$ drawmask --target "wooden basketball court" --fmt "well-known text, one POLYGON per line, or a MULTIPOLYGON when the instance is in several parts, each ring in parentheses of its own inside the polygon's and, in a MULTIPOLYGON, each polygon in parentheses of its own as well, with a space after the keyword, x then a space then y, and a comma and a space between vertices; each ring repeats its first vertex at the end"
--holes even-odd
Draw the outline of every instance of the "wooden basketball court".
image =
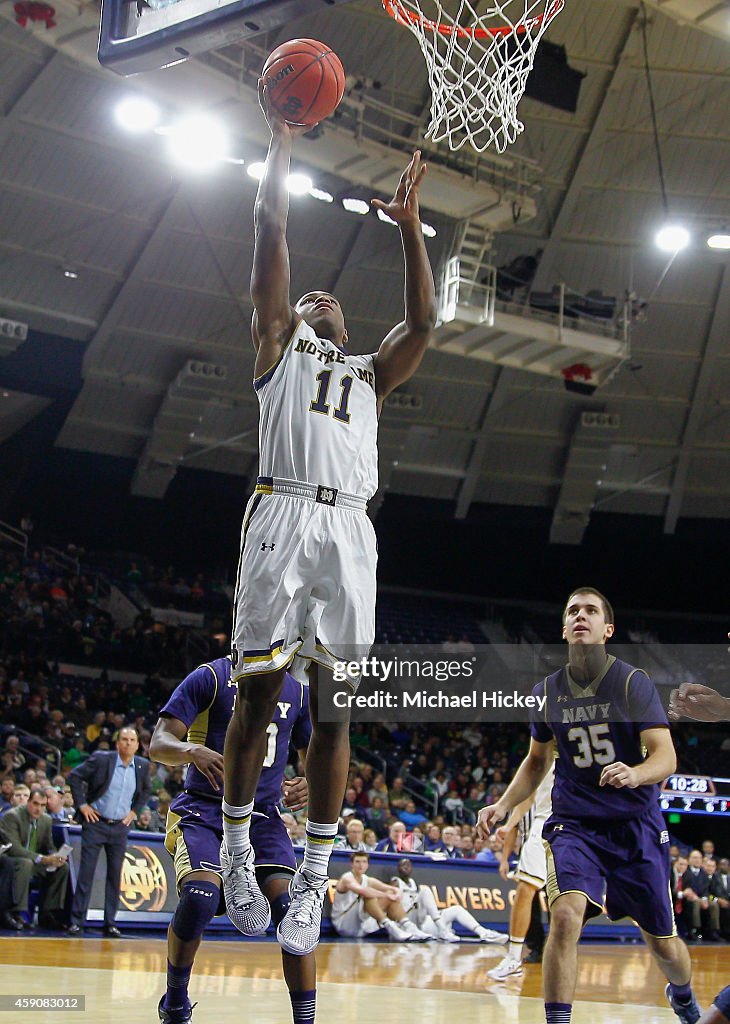
MULTIPOLYGON (((422 1024, 473 1024, 491 1021, 507 1024, 543 1024, 540 965, 525 965, 523 977, 503 984, 491 982, 486 972, 501 959, 502 947, 468 943, 407 945, 336 941, 322 943, 318 952, 318 1021, 345 1024, 370 1024, 400 1020, 417 1020, 422 1024)), ((14 1010, 0 1016, 0 1022, 22 1020, 43 1024, 151 1024, 157 1021, 156 1006, 165 987, 166 943, 162 938, 84 939, 7 937, 0 940, 0 992, 4 995, 85 995, 85 1012, 37 1010, 25 1016, 14 1010)), ((209 941, 202 944, 190 990, 192 999, 198 1001, 194 1024, 291 1024, 290 1004, 281 973, 279 947, 274 941, 209 941)), ((574 1024, 669 1024, 676 1019, 664 1001, 662 978, 643 945, 612 944, 582 946, 574 1024)), ((691 948, 697 994, 704 1009, 730 977, 730 945, 710 945, 691 948)))

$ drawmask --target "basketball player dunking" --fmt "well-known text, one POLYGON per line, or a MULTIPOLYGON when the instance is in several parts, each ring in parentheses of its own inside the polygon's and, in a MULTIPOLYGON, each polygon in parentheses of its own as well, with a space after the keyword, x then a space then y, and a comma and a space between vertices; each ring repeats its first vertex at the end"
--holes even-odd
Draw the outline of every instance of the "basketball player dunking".
POLYGON ((260 99, 272 136, 255 206, 255 241, 251 287, 254 312, 252 332, 256 354, 254 386, 260 403, 260 478, 244 517, 233 630, 233 678, 238 682, 238 701, 225 742, 224 837, 220 853, 228 915, 243 934, 259 934, 269 924, 269 906, 257 886, 248 828, 266 737, 286 668, 296 656, 312 661, 311 702, 313 733, 306 761, 309 801, 304 860, 291 885, 291 905, 276 931, 283 949, 298 956, 311 952, 318 942, 328 869, 349 763, 348 723, 320 721, 317 676, 339 661, 366 657, 374 638, 376 540, 365 506, 377 487, 377 431, 379 411, 386 396, 415 372, 425 352, 435 321, 435 289, 419 218, 418 192, 426 169, 414 152, 390 203, 373 200, 400 228, 405 264, 405 317, 386 337, 375 355, 350 355, 343 312, 334 296, 318 289, 306 293, 293 308, 289 299, 290 277, 286 230, 288 211, 287 177, 293 138, 307 129, 288 125, 272 107, 262 82, 260 99))
POLYGON ((691 988, 691 965, 687 947, 677 935, 669 889, 670 873, 669 838, 658 804, 658 784, 676 769, 676 758, 666 717, 656 690, 646 674, 606 653, 605 643, 614 633, 614 612, 607 599, 592 587, 582 587, 570 594, 563 618, 563 637, 569 645, 569 664, 539 683, 532 692, 547 698, 542 715, 532 721, 530 749, 507 790, 496 803, 479 811, 478 828, 483 835, 538 788, 557 752, 552 800, 553 811, 544 826, 547 858, 547 894, 552 924, 542 964, 547 1024, 569 1024, 577 974, 577 945, 585 920, 605 910, 612 919, 631 916, 639 926, 652 955, 669 982, 665 992, 681 1024, 696 1024, 701 1012, 691 988))

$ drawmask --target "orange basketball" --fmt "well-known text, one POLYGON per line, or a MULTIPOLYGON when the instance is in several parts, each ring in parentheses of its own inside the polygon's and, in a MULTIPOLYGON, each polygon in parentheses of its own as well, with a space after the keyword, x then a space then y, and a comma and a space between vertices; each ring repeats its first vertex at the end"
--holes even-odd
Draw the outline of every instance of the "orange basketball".
POLYGON ((314 39, 293 39, 282 44, 271 53, 264 66, 262 74, 274 105, 289 123, 299 125, 314 125, 332 114, 341 101, 345 86, 345 73, 342 63, 329 46, 314 39))

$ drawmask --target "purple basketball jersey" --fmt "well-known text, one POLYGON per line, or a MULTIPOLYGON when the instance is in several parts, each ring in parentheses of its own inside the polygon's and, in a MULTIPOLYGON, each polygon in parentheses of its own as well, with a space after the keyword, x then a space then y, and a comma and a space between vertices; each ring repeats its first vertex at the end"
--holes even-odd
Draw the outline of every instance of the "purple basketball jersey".
MULTIPOLYGON (((188 728, 187 739, 222 753, 226 732, 234 707, 237 691, 236 683, 231 682, 231 661, 227 657, 196 667, 176 688, 160 712, 161 716, 177 718, 188 728)), ((311 733, 308 687, 297 681, 287 672, 274 716, 267 730, 267 750, 255 798, 256 805, 269 806, 279 803, 290 743, 297 749, 306 749, 311 733)), ((185 778, 185 791, 221 799, 221 793, 214 790, 208 780, 191 763, 185 778)))
POLYGON ((535 712, 531 725, 532 736, 539 742, 555 742, 557 750, 555 781, 552 795, 553 819, 631 819, 657 804, 658 786, 653 784, 630 788, 599 787, 599 780, 604 766, 619 761, 632 766, 641 763, 645 757, 640 734, 645 729, 669 726, 655 687, 644 671, 609 656, 605 670, 587 686, 580 686, 565 667, 537 684, 532 693, 548 697, 543 712, 535 712))

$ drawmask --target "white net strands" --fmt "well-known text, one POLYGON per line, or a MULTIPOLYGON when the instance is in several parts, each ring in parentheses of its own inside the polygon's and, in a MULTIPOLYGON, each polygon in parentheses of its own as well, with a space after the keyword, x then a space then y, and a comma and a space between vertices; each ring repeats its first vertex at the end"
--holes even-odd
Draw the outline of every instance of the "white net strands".
POLYGON ((456 12, 450 14, 439 0, 381 0, 387 12, 416 36, 426 61, 431 92, 431 119, 425 137, 436 143, 446 140, 451 150, 457 150, 468 143, 479 153, 493 145, 501 154, 524 129, 517 112, 541 37, 564 6, 564 0, 487 0, 486 10, 480 15, 468 0, 457 0, 449 6, 456 12))

